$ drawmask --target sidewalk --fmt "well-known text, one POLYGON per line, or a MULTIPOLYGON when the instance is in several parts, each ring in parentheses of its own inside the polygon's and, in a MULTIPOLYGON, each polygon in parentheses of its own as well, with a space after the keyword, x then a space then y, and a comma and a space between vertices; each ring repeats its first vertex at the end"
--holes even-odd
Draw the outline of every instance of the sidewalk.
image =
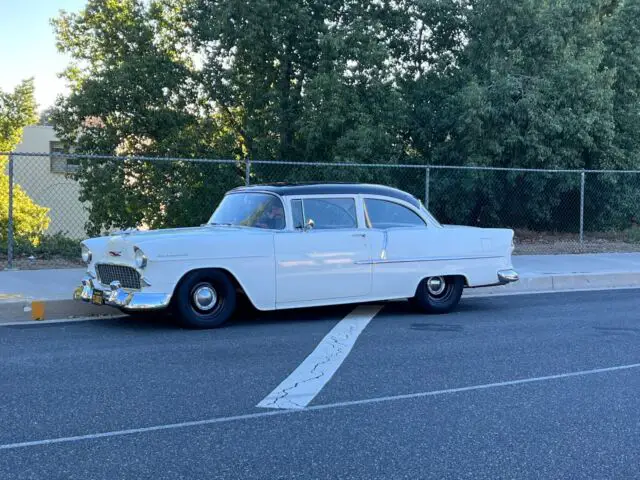
POLYGON ((539 255, 531 255, 513 256, 513 264, 515 269, 520 275, 520 281, 505 286, 475 289, 466 291, 465 296, 513 293, 588 290, 619 288, 640 287, 640 253, 611 253, 609 254, 539 255))
MULTIPOLYGON (((466 290, 464 296, 493 295, 512 293, 560 291, 636 287, 640 288, 640 253, 611 254, 513 256, 514 267, 520 275, 520 281, 506 286, 474 289, 466 290)), ((84 269, 49 270, 0 271, 0 322, 9 322, 34 319, 54 319, 102 315, 121 314, 118 310, 108 307, 98 307, 82 302, 72 300, 73 291, 83 277, 84 269)))
POLYGON ((56 319, 91 316, 96 315, 107 315, 122 314, 119 310, 109 307, 99 307, 83 302, 79 302, 72 299, 74 289, 79 285, 86 269, 56 269, 40 270, 0 271, 0 323, 28 320, 56 319))

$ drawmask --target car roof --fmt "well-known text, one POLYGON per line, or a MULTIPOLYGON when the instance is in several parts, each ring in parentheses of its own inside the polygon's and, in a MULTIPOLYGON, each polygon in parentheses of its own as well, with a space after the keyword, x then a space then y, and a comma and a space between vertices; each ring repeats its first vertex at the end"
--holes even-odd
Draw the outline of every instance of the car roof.
POLYGON ((384 196, 402 200, 420 209, 420 203, 414 196, 404 191, 391 187, 375 184, 349 183, 269 183, 238 187, 232 190, 232 192, 249 192, 253 191, 270 192, 283 196, 314 195, 349 194, 364 194, 384 196))

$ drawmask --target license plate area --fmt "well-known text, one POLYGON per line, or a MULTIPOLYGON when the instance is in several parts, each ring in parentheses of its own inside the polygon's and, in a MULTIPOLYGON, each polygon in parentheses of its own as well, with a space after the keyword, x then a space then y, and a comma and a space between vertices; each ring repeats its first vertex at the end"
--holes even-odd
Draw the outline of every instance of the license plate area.
POLYGON ((94 290, 92 294, 91 300, 91 304, 92 303, 96 305, 103 305, 104 303, 104 296, 103 292, 98 290, 94 290))

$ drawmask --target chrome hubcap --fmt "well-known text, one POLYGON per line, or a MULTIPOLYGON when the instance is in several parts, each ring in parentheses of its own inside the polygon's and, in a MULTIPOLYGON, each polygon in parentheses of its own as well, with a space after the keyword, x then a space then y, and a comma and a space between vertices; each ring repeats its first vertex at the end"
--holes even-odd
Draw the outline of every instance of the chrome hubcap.
POLYGON ((428 279, 427 284, 427 289, 430 294, 436 296, 440 295, 444 292, 446 288, 446 284, 445 280, 441 277, 433 277, 428 279))
POLYGON ((201 286, 196 288, 193 294, 193 301, 195 306, 199 309, 203 311, 208 311, 212 309, 216 305, 217 301, 217 295, 215 290, 210 286, 201 286))

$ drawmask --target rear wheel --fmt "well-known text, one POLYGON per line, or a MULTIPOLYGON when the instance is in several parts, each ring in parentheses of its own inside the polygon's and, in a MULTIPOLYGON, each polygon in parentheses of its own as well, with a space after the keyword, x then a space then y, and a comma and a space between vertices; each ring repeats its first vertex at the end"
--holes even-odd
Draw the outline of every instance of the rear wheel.
POLYGON ((412 303, 421 310, 430 313, 447 313, 454 309, 458 304, 464 288, 464 278, 459 276, 437 276, 423 279, 418 286, 415 296, 411 299, 412 303))
POLYGON ((181 282, 176 292, 175 303, 176 312, 184 325, 193 328, 214 328, 220 326, 230 318, 236 308, 236 294, 235 287, 225 272, 215 270, 209 271, 199 271, 191 273, 181 282))

